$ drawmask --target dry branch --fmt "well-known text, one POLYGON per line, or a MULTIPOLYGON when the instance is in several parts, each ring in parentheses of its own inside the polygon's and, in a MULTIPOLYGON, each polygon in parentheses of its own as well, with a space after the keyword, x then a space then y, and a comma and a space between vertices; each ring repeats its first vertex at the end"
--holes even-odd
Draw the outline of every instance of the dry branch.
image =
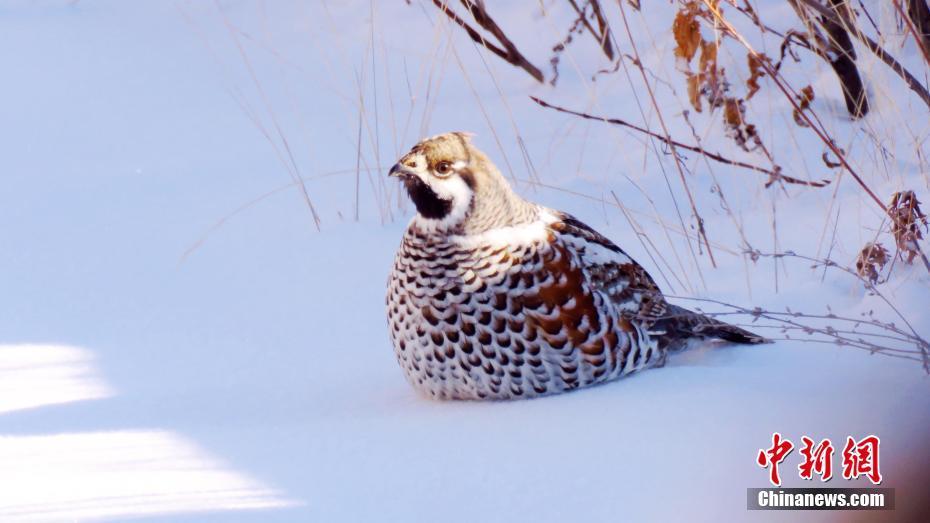
MULTIPOLYGON (((717 6, 709 0, 701 0, 713 15, 715 21, 721 25, 731 35, 735 38, 752 54, 756 55, 767 74, 772 80, 807 126, 811 128, 818 137, 836 156, 843 167, 870 198, 887 214, 888 210, 884 204, 846 159, 843 153, 829 135, 818 119, 816 123, 812 120, 807 111, 803 111, 796 99, 792 89, 774 67, 764 60, 759 54, 722 14, 717 6)), ((801 0, 806 2, 811 0, 801 0)))
POLYGON ((464 29, 471 39, 514 66, 522 69, 539 82, 544 82, 544 77, 541 71, 525 58, 485 9, 484 3, 471 0, 459 0, 472 16, 475 22, 493 36, 497 41, 499 45, 490 42, 476 29, 470 25, 451 9, 444 0, 433 0, 433 4, 443 12, 450 20, 464 29))
MULTIPOLYGON (((848 112, 855 117, 861 117, 868 113, 869 108, 862 80, 855 62, 857 58, 850 36, 844 26, 829 19, 821 17, 820 21, 829 36, 829 44, 827 48, 830 52, 827 58, 838 77, 843 87, 843 93, 848 112)), ((846 0, 830 0, 830 6, 835 13, 839 13, 843 10, 847 9, 846 0)))
MULTIPOLYGON (((844 22, 850 18, 846 14, 848 7, 845 0, 828 0, 830 10, 835 16, 820 15, 817 21, 827 34, 824 34, 818 29, 806 8, 797 0, 788 0, 804 24, 814 43, 811 48, 815 53, 830 64, 839 79, 847 109, 851 116, 858 118, 867 114, 869 108, 864 87, 856 63, 856 53, 844 22)), ((821 5, 822 10, 829 9, 821 5)))
POLYGON ((576 33, 580 34, 583 30, 583 23, 586 22, 584 13, 582 11, 574 21, 570 27, 565 38, 552 47, 552 55, 550 59, 550 63, 552 70, 552 76, 549 81, 550 85, 555 86, 559 78, 559 69, 558 69, 562 54, 572 42, 576 33))
POLYGON ((534 96, 529 96, 533 101, 543 107, 586 119, 629 128, 657 139, 667 144, 704 155, 708 158, 720 163, 743 168, 769 175, 771 179, 765 183, 767 187, 775 181, 782 181, 786 183, 818 187, 823 187, 829 184, 830 180, 816 181, 807 181, 788 176, 766 168, 725 157, 719 154, 707 150, 702 147, 683 143, 620 119, 603 117, 573 110, 551 104, 534 96))
POLYGON ((825 8, 815 0, 796 0, 803 3, 825 18, 838 23, 844 23, 845 27, 849 28, 855 37, 899 76, 914 93, 930 108, 930 93, 917 78, 880 45, 863 33, 852 20, 837 18, 834 12, 825 8))
POLYGON ((603 11, 598 0, 588 0, 584 6, 579 6, 575 0, 568 0, 569 3, 576 12, 584 26, 598 42, 603 52, 609 60, 614 60, 614 53, 609 25, 604 16, 603 11), (598 29, 594 28, 587 19, 586 14, 586 9, 590 5, 595 19, 598 25, 598 29))
MULTIPOLYGON (((837 263, 830 259, 820 259, 798 254, 792 251, 769 253, 764 253, 758 250, 745 251, 754 261, 761 257, 777 258, 794 258, 814 263, 813 268, 834 268, 846 273, 859 280, 869 292, 876 296, 890 308, 904 324, 907 330, 897 327, 894 322, 885 322, 880 325, 899 334, 903 333, 906 337, 914 343, 919 351, 921 361, 925 370, 930 374, 930 343, 919 334, 913 326, 895 305, 882 293, 878 289, 875 284, 862 276, 855 270, 837 263)), ((830 317, 835 317, 832 313, 830 317)))
MULTIPOLYGON (((901 6, 900 0, 893 0, 894 5, 908 29, 909 32, 913 35, 920 50, 927 64, 930 65, 930 45, 927 45, 926 39, 923 31, 915 26, 914 20, 910 13, 910 8, 907 14, 901 6)), ((919 8, 915 6, 914 10, 918 17, 926 13, 920 13, 919 8)), ((910 2, 913 3, 923 3, 921 2, 910 2)), ((925 3, 922 7, 926 8, 925 3)))
MULTIPOLYGON (((827 308, 827 312, 822 314, 801 312, 789 308, 784 311, 765 310, 760 307, 748 308, 713 299, 665 295, 671 298, 710 303, 728 309, 722 312, 709 312, 700 307, 692 307, 697 311, 711 317, 740 315, 751 318, 751 323, 743 324, 728 320, 732 324, 751 329, 771 329, 780 331, 784 336, 784 340, 826 344, 856 348, 875 354, 921 362, 925 372, 930 373, 930 361, 927 356, 930 346, 927 340, 915 333, 906 331, 893 323, 876 319, 873 313, 866 313, 859 317, 853 317, 837 315, 827 308), (902 344, 913 348, 902 348, 902 344), (759 322, 760 319, 770 322, 759 322)), ((774 341, 780 338, 765 335, 774 341)))
POLYGON ((930 50, 930 8, 925 0, 906 0, 908 16, 915 28, 915 34, 922 43, 926 49, 930 50))

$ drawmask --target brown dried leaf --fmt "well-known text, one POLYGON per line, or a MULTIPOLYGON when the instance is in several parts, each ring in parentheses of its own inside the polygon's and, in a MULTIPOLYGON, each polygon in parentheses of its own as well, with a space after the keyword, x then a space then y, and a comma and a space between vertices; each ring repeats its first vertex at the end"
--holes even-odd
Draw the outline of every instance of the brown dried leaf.
POLYGON ((761 60, 755 53, 748 53, 747 58, 748 65, 750 72, 750 77, 747 79, 746 84, 748 88, 748 92, 745 98, 748 100, 761 88, 758 82, 766 73, 762 65, 762 60, 768 60, 768 57, 763 54, 761 60))
POLYGON ((797 125, 801 127, 809 127, 806 121, 801 117, 801 112, 808 109, 815 97, 813 89, 810 85, 802 88, 798 98, 798 108, 795 108, 793 112, 793 118, 797 125))
POLYGON ((706 96, 711 107, 718 107, 722 105, 725 91, 729 88, 722 70, 717 68, 717 56, 718 48, 717 43, 701 40, 700 45, 701 52, 697 73, 687 73, 687 83, 689 99, 692 105, 698 112, 702 112, 701 95, 706 96))
POLYGON ((919 253, 917 245, 917 241, 923 238, 922 225, 925 231, 928 226, 927 216, 921 210, 914 191, 903 191, 894 193, 889 209, 889 214, 892 221, 892 233, 896 241, 896 245, 903 258, 904 253, 908 255, 906 262, 910 264, 919 253))
POLYGON ((822 155, 822 160, 828 168, 837 168, 842 166, 842 163, 832 161, 829 157, 829 151, 825 151, 822 155))
POLYGON ((687 78, 687 87, 689 99, 691 104, 697 112, 702 112, 701 93, 701 84, 702 76, 699 72, 698 74, 689 74, 687 78))
POLYGON ((701 51, 701 55, 699 61, 699 67, 700 71, 705 72, 716 71, 717 67, 717 55, 718 47, 716 43, 702 40, 700 43, 701 51))
POLYGON ((713 42, 702 41, 702 48, 700 62, 703 84, 703 91, 711 107, 719 107, 723 105, 726 91, 728 91, 729 86, 724 73, 724 69, 718 68, 717 61, 718 45, 713 42))
POLYGON ((731 138, 744 150, 748 152, 755 150, 761 146, 761 139, 759 136, 755 125, 748 123, 745 118, 746 112, 744 100, 731 97, 726 97, 723 102, 724 109, 723 116, 727 136, 731 138))
POLYGON ((700 25, 696 17, 697 11, 693 8, 685 8, 677 13, 673 23, 673 34, 676 41, 675 56, 684 59, 688 64, 692 60, 701 44, 702 38, 700 32, 700 25))
POLYGON ((811 85, 809 85, 801 89, 801 92, 799 100, 800 102, 800 107, 802 110, 806 110, 815 97, 814 92, 811 85))
POLYGON ((743 124, 743 113, 744 111, 739 100, 734 98, 728 98, 725 100, 723 116, 726 126, 730 128, 740 128, 743 124))
POLYGON ((889 260, 889 254, 882 244, 877 243, 867 243, 860 252, 857 257, 856 264, 857 273, 863 278, 867 280, 874 286, 879 280, 879 274, 884 268, 889 260))

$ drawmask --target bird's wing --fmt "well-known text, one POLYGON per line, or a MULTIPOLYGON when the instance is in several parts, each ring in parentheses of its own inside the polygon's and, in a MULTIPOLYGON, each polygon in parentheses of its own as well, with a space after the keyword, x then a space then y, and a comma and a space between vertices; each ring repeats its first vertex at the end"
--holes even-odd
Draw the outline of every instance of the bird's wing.
POLYGON ((621 309, 624 315, 644 321, 654 321, 666 315, 669 307, 658 286, 646 270, 611 241, 578 219, 566 213, 555 213, 558 219, 548 226, 560 241, 572 246, 593 288, 602 292, 621 309))

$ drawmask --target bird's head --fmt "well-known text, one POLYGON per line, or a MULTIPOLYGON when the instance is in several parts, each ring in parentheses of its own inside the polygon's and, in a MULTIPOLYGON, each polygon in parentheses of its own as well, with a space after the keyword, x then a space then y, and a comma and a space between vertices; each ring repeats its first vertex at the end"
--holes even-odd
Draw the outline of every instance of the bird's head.
POLYGON ((425 139, 419 142, 392 167, 389 174, 401 180, 417 209, 419 225, 424 229, 444 232, 475 233, 497 226, 510 224, 515 210, 527 204, 513 193, 507 182, 489 159, 471 143, 471 133, 452 132, 425 139))

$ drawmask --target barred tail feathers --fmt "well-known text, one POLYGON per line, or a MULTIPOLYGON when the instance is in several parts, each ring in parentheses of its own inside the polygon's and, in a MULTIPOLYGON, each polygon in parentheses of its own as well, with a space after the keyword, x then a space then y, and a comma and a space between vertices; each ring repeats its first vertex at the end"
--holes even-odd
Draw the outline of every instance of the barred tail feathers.
POLYGON ((752 332, 676 305, 669 304, 667 312, 656 324, 656 329, 664 332, 659 339, 665 338, 672 345, 678 345, 690 338, 717 339, 733 343, 744 344, 760 344, 769 343, 773 341, 752 332))

